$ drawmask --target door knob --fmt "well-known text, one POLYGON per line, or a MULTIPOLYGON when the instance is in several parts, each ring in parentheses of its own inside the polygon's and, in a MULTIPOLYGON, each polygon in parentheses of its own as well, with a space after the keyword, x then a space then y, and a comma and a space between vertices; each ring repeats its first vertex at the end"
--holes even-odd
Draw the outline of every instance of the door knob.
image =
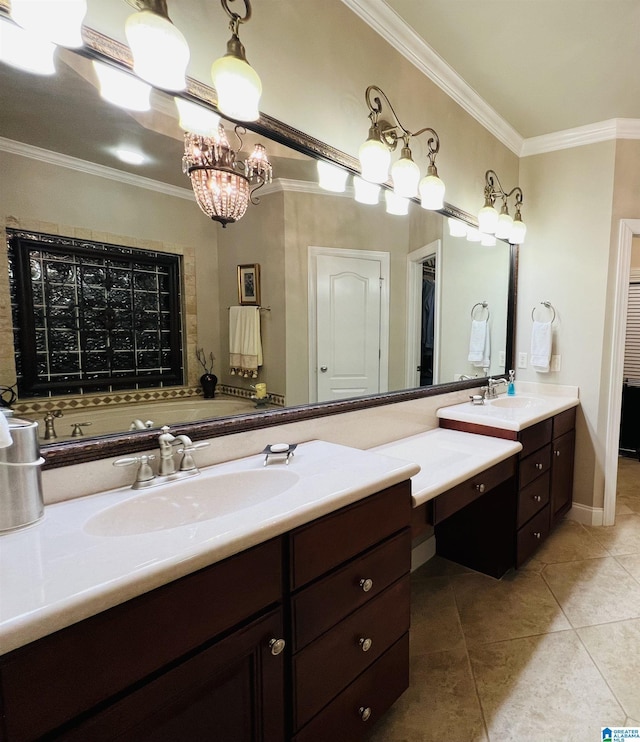
POLYGON ((321 366, 320 369, 320 371, 324 373, 325 372, 329 369, 328 368, 327 366, 321 366))

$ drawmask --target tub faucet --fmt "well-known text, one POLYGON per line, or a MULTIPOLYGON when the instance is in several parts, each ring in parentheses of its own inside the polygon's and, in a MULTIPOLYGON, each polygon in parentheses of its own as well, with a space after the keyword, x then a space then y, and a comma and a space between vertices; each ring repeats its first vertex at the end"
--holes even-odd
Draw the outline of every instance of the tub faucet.
POLYGON ((62 410, 54 410, 52 411, 48 411, 43 419, 45 423, 45 428, 44 439, 46 440, 57 439, 57 434, 54 427, 54 419, 59 418, 63 416, 62 410))

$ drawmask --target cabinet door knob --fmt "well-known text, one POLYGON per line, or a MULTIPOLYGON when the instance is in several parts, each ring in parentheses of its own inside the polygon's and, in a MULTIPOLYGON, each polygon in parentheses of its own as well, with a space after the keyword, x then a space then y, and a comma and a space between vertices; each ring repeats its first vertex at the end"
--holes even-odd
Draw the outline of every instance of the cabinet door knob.
POLYGON ((556 450, 555 449, 554 454, 556 457, 560 457, 561 453, 560 450, 556 450))
POLYGON ((328 368, 327 366, 321 366, 320 369, 320 371, 324 373, 327 372, 328 368))
POLYGON ((359 714, 361 718, 362 721, 365 722, 370 718, 372 711, 370 707, 360 707, 359 710, 359 714))
POLYGON ((272 638, 269 643, 270 650, 273 656, 277 656, 282 653, 286 645, 285 639, 280 639, 272 638))
POLYGON ((481 483, 482 484, 476 484, 475 487, 478 492, 482 494, 483 493, 487 490, 486 489, 485 485, 481 483))
POLYGON ((365 592, 365 593, 370 591, 373 587, 373 583, 372 579, 368 578, 364 579, 361 579, 359 583, 360 588, 365 592))
POLYGON ((541 502, 541 498, 542 499, 540 495, 534 495, 533 498, 533 500, 537 502, 541 502))
POLYGON ((543 469, 543 464, 541 463, 536 463, 535 466, 536 469, 540 471, 541 470, 543 469))
POLYGON ((359 645, 363 652, 365 652, 369 651, 372 645, 372 639, 370 638, 360 638, 359 641, 359 645))
POLYGON ((541 538, 541 533, 539 532, 534 532, 533 534, 536 539, 540 540, 541 538))

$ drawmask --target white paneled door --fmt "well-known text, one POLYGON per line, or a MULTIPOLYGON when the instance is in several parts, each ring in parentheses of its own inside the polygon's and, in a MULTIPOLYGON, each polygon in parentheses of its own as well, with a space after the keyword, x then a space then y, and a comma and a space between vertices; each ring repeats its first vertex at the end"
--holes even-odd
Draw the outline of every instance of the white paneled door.
POLYGON ((316 256, 316 365, 317 401, 328 401, 381 392, 381 344, 382 297, 383 293, 383 265, 381 260, 320 254, 316 256))

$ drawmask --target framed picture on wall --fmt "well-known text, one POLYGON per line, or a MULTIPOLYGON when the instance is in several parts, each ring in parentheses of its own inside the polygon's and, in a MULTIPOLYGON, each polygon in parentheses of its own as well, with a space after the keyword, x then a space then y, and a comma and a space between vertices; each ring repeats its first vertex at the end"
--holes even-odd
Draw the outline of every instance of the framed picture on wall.
POLYGON ((237 269, 238 291, 238 300, 240 305, 260 305, 260 268, 259 264, 247 264, 245 265, 238 265, 237 269))

